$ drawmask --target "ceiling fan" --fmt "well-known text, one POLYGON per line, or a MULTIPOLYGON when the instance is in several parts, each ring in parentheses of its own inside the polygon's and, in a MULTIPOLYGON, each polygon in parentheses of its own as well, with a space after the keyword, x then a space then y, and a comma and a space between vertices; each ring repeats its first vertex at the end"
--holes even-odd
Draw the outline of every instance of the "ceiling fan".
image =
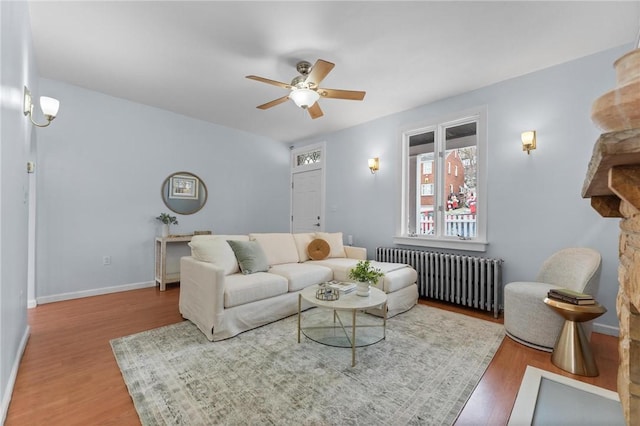
POLYGON ((265 110, 285 102, 289 99, 293 100, 297 106, 308 111, 312 119, 322 117, 323 113, 317 101, 322 97, 327 98, 350 100, 363 100, 366 92, 323 88, 318 87, 321 82, 336 65, 332 63, 319 58, 314 65, 306 61, 301 61, 297 63, 296 68, 300 75, 295 77, 289 84, 253 75, 246 76, 246 78, 266 83, 290 90, 290 94, 258 106, 256 108, 265 110))

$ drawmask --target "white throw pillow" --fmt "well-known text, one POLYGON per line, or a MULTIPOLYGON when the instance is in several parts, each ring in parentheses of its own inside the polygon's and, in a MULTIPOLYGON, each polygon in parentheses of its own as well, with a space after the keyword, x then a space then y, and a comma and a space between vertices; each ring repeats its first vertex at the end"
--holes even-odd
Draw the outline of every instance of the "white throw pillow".
POLYGON ((305 262, 311 259, 308 254, 307 248, 310 242, 316 238, 315 233, 297 233, 293 235, 296 246, 300 262, 305 262))
POLYGON ((258 242, 265 253, 270 266, 288 263, 299 263, 299 258, 298 253, 293 236, 289 233, 253 233, 249 235, 250 239, 258 242))
POLYGON ((227 240, 224 236, 219 236, 199 235, 193 237, 190 243, 192 257, 200 261, 211 263, 224 270, 225 275, 241 272, 240 271, 236 257, 227 240))
POLYGON ((328 242, 331 249, 328 258, 345 258, 346 254, 344 250, 343 240, 343 236, 342 232, 332 233, 321 232, 317 232, 315 237, 323 239, 328 242))

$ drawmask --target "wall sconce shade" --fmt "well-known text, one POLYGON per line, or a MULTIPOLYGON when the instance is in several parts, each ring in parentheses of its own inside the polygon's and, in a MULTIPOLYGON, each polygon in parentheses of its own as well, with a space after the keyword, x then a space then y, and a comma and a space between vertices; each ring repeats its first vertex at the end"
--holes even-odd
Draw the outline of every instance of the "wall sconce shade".
POLYGON ((306 88, 299 88, 291 91, 289 98, 293 100, 296 105, 301 108, 306 109, 312 106, 319 99, 320 95, 316 91, 306 88))
POLYGON ((521 134, 521 138, 523 151, 526 151, 529 156, 531 150, 535 150, 536 148, 536 131, 526 131, 521 134))
POLYGON ((33 107, 34 107, 31 93, 25 85, 24 90, 24 99, 23 112, 25 116, 28 116, 33 124, 38 127, 47 127, 57 115, 59 108, 59 100, 49 97, 42 96, 40 99, 40 105, 44 116, 47 121, 46 123, 40 124, 34 121, 33 116, 33 107))
POLYGON ((368 166, 372 174, 375 174, 379 169, 379 158, 377 157, 373 158, 370 158, 368 161, 368 166))

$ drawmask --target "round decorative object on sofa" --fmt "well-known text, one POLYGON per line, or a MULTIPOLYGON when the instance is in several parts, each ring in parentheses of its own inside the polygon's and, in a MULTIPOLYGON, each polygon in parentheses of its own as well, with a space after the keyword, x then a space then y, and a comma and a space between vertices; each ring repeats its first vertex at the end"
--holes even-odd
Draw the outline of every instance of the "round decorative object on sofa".
MULTIPOLYGON (((549 308, 544 302, 549 290, 556 288, 565 288, 575 291, 592 295, 597 295, 601 269, 601 255, 596 251, 589 248, 568 248, 556 252, 543 263, 535 282, 513 282, 506 285, 504 289, 504 323, 506 334, 515 341, 540 350, 551 352, 561 331, 565 321, 560 315, 549 308)), ((584 330, 590 335, 590 328, 584 330)))
POLYGON ((327 241, 318 238, 310 242, 307 248, 308 253, 309 257, 313 260, 321 260, 326 259, 330 252, 330 247, 327 241))

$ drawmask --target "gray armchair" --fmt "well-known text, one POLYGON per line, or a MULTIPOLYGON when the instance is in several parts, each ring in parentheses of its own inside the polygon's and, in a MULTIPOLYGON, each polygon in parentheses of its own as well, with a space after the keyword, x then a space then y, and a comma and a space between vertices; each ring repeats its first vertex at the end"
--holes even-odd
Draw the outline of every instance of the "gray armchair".
MULTIPOLYGON (((557 288, 566 288, 595 296, 598 291, 601 268, 601 256, 597 251, 587 248, 568 248, 556 252, 543 263, 535 282, 513 282, 506 285, 504 291, 504 324, 507 335, 518 342, 537 349, 551 352, 564 323, 564 319, 552 309, 545 305, 543 301, 550 289, 557 288)), ((585 333, 590 337, 591 327, 591 322, 585 324, 585 333)))

